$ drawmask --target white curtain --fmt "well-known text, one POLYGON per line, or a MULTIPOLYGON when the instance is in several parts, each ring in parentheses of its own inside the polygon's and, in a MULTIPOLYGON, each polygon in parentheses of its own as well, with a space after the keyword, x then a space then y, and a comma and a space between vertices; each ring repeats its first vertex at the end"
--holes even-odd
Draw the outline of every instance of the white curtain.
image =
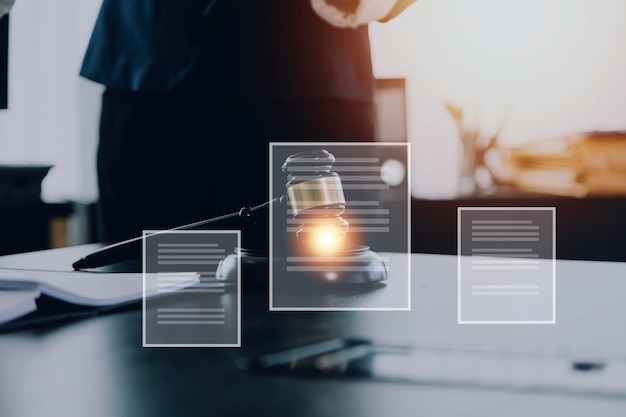
POLYGON ((17 0, 10 14, 9 69, 9 110, 0 110, 0 164, 50 164, 54 166, 43 183, 43 197, 45 201, 71 200, 90 203, 98 197, 95 176, 95 155, 101 86, 79 78, 79 67, 102 0, 17 0))

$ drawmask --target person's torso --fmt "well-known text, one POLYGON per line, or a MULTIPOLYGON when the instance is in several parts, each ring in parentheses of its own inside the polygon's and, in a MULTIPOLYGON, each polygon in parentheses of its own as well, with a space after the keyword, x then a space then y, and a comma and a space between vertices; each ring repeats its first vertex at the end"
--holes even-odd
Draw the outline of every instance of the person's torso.
POLYGON ((217 0, 207 16, 202 15, 209 0, 104 0, 81 70, 81 75, 112 88, 140 91, 167 91, 184 86, 209 90, 216 96, 251 99, 271 97, 275 98, 332 97, 371 102, 373 88, 370 49, 367 27, 352 29, 335 28, 317 16, 312 10, 308 0, 217 0))

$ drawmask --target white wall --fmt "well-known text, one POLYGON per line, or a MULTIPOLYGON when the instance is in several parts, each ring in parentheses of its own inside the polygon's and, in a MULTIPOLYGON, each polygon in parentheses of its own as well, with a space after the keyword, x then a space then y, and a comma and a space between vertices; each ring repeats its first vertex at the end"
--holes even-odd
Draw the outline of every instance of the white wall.
POLYGON ((97 197, 94 166, 100 87, 77 76, 81 62, 100 4, 101 0, 17 0, 11 12, 9 58, 9 109, 0 113, 0 163, 20 164, 29 163, 54 164, 43 184, 43 198, 48 201, 67 199, 89 202, 97 197))
POLYGON ((453 196, 456 191, 457 143, 456 131, 443 105, 445 99, 464 107, 474 125, 487 134, 494 132, 503 120, 507 120, 501 136, 503 145, 514 145, 537 139, 549 139, 574 132, 598 129, 626 129, 626 24, 626 0, 420 0, 392 22, 371 25, 374 68, 378 76, 406 76, 408 93, 408 136, 412 144, 413 194, 425 197, 453 196))

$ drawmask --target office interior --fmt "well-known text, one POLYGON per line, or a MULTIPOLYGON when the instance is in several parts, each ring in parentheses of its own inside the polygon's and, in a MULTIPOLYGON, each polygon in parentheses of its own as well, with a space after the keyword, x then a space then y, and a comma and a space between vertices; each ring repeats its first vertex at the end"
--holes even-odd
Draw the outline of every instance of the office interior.
MULTIPOLYGON (((559 155, 559 167, 546 166, 544 159, 556 156, 533 153, 540 168, 539 180, 521 169, 535 169, 526 158, 524 166, 512 165, 519 152, 576 137, 589 141, 601 135, 611 136, 610 161, 626 161, 626 4, 623 0, 420 0, 389 23, 369 23, 376 89, 376 133, 378 142, 407 142, 411 144, 410 165, 411 249, 412 254, 458 255, 458 207, 556 207, 556 260, 620 263, 626 261, 626 166, 603 166, 603 180, 583 190, 588 184, 571 184, 587 173, 550 184, 543 183, 543 178, 571 173, 562 167, 569 155, 559 155), (468 145, 475 152, 495 138, 483 159, 468 161, 468 145), (468 162, 476 169, 466 172, 468 162)), ((101 0, 18 0, 10 15, 7 58, 8 84, 7 106, 0 114, 0 256, 100 242, 96 218, 98 195, 95 165, 102 86, 79 77, 78 71, 101 0)), ((470 408, 488 410, 489 391, 458 396, 468 405, 467 413, 449 410, 452 415, 473 415, 470 408)), ((402 411, 421 409, 407 401, 409 386, 386 392, 387 400, 397 400, 402 411)), ((624 396, 596 406, 611 416, 625 413, 624 396)), ((557 410, 566 399, 540 399, 547 410, 557 410)), ((330 415, 342 409, 327 410, 314 407, 301 415, 330 415)), ((368 400, 361 405, 363 414, 384 410, 368 400)), ((432 403, 447 409, 446 394, 434 393, 432 403)), ((594 406, 583 403, 579 411, 592 411, 594 406)), ((513 415, 527 415, 520 406, 513 415)), ((493 416, 498 415, 498 403, 493 404, 493 416)), ((279 390, 289 381, 275 383, 279 390)), ((322 386, 321 391, 333 391, 331 386, 322 386)))
MULTIPOLYGON (((445 104, 463 107, 465 125, 487 139, 498 133, 500 147, 506 150, 534 141, 553 140, 590 131, 619 131, 624 129, 623 109, 626 101, 622 72, 626 62, 620 18, 624 7, 620 2, 604 1, 593 6, 584 1, 522 4, 496 1, 459 2, 447 0, 418 3, 391 22, 370 24, 374 72, 377 79, 377 137, 381 141, 411 142, 411 186, 413 210, 413 248, 416 252, 455 253, 455 207, 459 205, 558 205, 560 230, 557 256, 570 259, 625 260, 626 255, 619 247, 620 234, 624 227, 620 189, 582 198, 568 196, 556 189, 538 193, 524 188, 504 186, 464 190, 461 165, 463 147, 457 127, 445 104)), ((34 1, 16 5, 11 17, 8 75, 9 108, 0 112, 0 164, 50 166, 41 183, 41 198, 45 205, 25 222, 26 211, 4 204, 6 226, 32 227, 30 242, 19 242, 21 233, 6 234, 0 246, 3 254, 98 241, 94 209, 98 196, 95 165, 101 86, 78 76, 78 70, 100 2, 94 0, 77 2, 56 2, 34 1)), ((489 160, 496 171, 501 168, 503 152, 489 160)))

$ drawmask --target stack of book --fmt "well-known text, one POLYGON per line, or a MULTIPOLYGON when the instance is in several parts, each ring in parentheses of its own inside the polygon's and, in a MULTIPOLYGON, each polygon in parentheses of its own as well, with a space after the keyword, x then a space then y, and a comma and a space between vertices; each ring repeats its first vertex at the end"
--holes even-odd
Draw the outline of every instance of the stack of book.
POLYGON ((503 150, 503 174, 500 182, 514 187, 522 191, 566 196, 583 197, 597 195, 626 195, 626 131, 595 131, 567 136, 558 139, 533 142, 514 148, 503 150))

